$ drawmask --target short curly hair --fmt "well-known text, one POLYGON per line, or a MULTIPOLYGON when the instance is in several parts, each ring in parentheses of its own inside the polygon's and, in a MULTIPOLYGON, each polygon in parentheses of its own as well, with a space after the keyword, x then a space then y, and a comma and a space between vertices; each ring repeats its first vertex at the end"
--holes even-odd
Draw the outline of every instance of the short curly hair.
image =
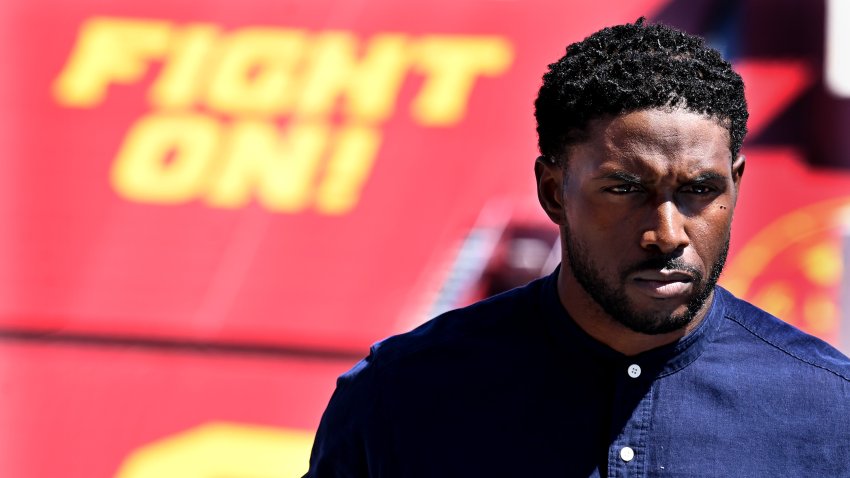
POLYGON ((660 24, 646 24, 643 17, 634 23, 605 28, 580 41, 567 47, 565 56, 549 66, 535 103, 540 154, 551 161, 561 158, 569 146, 586 138, 586 128, 591 120, 647 108, 683 108, 715 119, 728 130, 733 160, 740 150, 747 131, 746 125, 748 114, 742 79, 717 51, 707 46, 703 39, 660 24))

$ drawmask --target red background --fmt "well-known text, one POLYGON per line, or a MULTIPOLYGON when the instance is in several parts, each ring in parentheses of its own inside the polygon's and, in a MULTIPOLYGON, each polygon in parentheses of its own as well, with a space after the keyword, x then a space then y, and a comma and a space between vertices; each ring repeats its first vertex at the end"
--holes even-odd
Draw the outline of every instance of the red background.
MULTIPOLYGON (((300 1, 28 0, 0 5, 0 146, 4 152, 0 212, 0 348, 0 475, 16 477, 65 476, 114 476, 123 461, 138 447, 209 421, 224 421, 312 431, 333 389, 335 377, 368 352, 368 345, 425 319, 460 245, 489 203, 510 204, 505 216, 545 225, 544 215, 535 211, 532 166, 536 151, 532 104, 545 66, 562 55, 565 46, 600 28, 646 15, 704 33, 696 20, 723 14, 716 2, 698 1, 690 13, 677 1, 552 2, 536 1, 416 2, 366 1, 300 1), (274 213, 255 203, 239 209, 213 208, 199 200, 177 205, 144 204, 119 197, 109 182, 109 170, 131 124, 152 110, 145 96, 160 67, 154 63, 141 82, 110 87, 105 102, 89 109, 62 106, 51 89, 66 64, 85 21, 104 16, 128 19, 217 24, 226 33, 253 26, 349 31, 364 40, 379 32, 503 36, 513 47, 513 62, 501 76, 477 78, 461 122, 447 127, 427 127, 413 121, 408 109, 423 80, 412 73, 405 80, 392 117, 379 126, 383 140, 357 206, 345 215, 329 216, 310 210, 293 214, 274 213)), ((746 80, 751 113, 747 171, 734 227, 730 267, 736 267, 737 254, 773 222, 801 208, 826 200, 850 201, 850 161, 820 166, 796 135, 783 136, 791 121, 820 121, 802 105, 823 88, 821 52, 748 54, 746 39, 730 55, 746 80)), ((839 283, 816 287, 798 273, 793 256, 786 268, 770 274, 789 276, 799 293, 822 288, 840 308, 839 283)), ((839 245, 839 226, 820 233, 818 243, 839 245)), ((818 334, 842 347, 840 323, 818 334)), ((744 2, 747 26, 763 2, 744 2)), ((806 328, 805 319, 790 314, 784 319, 806 328)), ((821 23, 799 27, 822 33, 821 23)), ((833 98, 833 108, 844 108, 843 99, 833 98)), ((737 291, 747 298, 757 291, 737 291)))

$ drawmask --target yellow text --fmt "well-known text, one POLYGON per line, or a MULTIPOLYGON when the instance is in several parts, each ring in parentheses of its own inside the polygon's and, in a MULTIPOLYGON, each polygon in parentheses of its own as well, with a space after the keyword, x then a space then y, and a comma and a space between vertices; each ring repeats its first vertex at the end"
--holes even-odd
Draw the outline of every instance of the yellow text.
POLYGON ((401 33, 380 33, 363 40, 349 31, 310 32, 299 29, 251 27, 225 32, 210 24, 191 24, 180 26, 171 22, 98 17, 88 20, 81 28, 75 47, 54 85, 54 95, 62 105, 92 109, 104 101, 111 86, 139 83, 155 64, 162 65, 148 91, 151 107, 171 110, 198 107, 227 116, 279 117, 283 116, 322 117, 338 112, 347 118, 361 122, 379 123, 392 116, 404 79, 414 74, 422 80, 410 106, 411 117, 425 126, 450 126, 462 119, 475 84, 481 77, 494 77, 503 74, 513 62, 513 51, 510 44, 500 36, 428 35, 417 37, 401 33))
POLYGON ((375 34, 365 39, 346 31, 313 32, 301 29, 252 26, 226 32, 211 23, 178 24, 166 21, 96 17, 84 22, 67 62, 52 85, 55 99, 66 107, 93 109, 106 102, 111 89, 143 84, 150 111, 130 125, 111 169, 111 185, 120 196, 134 202, 168 205, 199 201, 212 207, 234 209, 255 201, 274 213, 297 213, 310 210, 329 215, 346 214, 356 206, 370 175, 382 142, 382 124, 398 112, 400 94, 408 78, 412 78, 407 112, 415 124, 430 127, 450 127, 462 121, 478 80, 503 75, 513 62, 512 46, 499 36, 375 34))

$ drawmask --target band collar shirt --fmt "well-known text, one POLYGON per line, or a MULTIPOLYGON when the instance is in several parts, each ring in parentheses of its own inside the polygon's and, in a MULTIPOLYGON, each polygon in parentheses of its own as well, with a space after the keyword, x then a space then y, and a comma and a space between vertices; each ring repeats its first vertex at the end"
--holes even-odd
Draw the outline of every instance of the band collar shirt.
POLYGON ((589 337, 567 314, 557 297, 557 273, 469 307, 449 312, 406 334, 392 337, 373 346, 370 356, 342 377, 323 417, 313 449, 308 476, 316 477, 593 476, 850 476, 850 360, 826 344, 782 322, 718 287, 706 316, 693 332, 675 343, 628 358, 589 337))

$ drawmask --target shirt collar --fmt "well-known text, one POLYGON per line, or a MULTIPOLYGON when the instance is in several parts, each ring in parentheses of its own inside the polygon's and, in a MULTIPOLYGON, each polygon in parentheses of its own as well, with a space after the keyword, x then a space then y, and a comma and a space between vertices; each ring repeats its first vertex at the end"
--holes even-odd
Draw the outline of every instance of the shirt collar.
POLYGON ((686 336, 673 343, 632 356, 627 356, 614 350, 590 336, 574 322, 560 302, 557 286, 560 265, 545 281, 541 291, 544 296, 541 300, 552 331, 559 346, 567 353, 580 355, 587 359, 593 359, 613 365, 637 363, 645 373, 649 372, 654 376, 659 377, 671 374, 686 367, 698 359, 708 344, 712 342, 724 315, 725 301, 720 288, 716 288, 707 314, 698 326, 686 336))

